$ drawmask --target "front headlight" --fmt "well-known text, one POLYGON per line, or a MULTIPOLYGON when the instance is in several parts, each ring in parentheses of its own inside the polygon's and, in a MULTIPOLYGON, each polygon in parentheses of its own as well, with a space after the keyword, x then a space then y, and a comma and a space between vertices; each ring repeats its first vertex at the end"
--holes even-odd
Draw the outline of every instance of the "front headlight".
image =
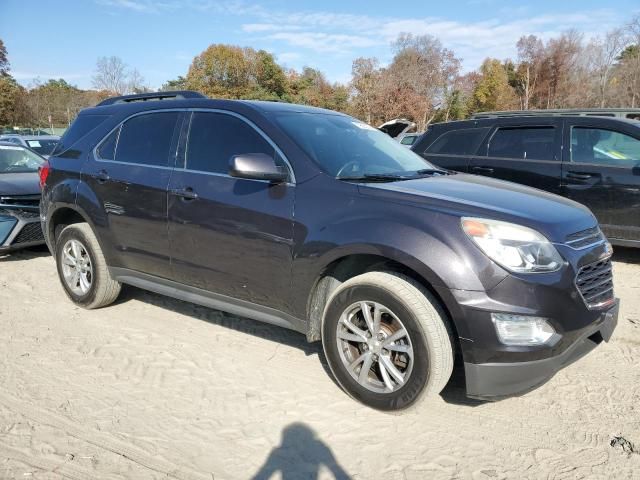
POLYGON ((508 270, 517 273, 536 273, 557 271, 563 265, 563 260, 553 245, 540 233, 527 227, 502 221, 477 218, 462 217, 462 227, 465 232, 488 257, 508 270))

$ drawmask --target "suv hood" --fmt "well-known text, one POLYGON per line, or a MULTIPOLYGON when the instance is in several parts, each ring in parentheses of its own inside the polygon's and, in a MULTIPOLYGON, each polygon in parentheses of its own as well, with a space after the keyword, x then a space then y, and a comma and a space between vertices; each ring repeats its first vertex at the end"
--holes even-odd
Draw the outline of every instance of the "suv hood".
POLYGON ((382 197, 388 200, 419 205, 462 216, 474 216, 483 218, 503 220, 523 225, 538 230, 553 242, 564 242, 569 235, 592 227, 598 223, 588 208, 578 203, 556 195, 536 189, 513 183, 481 176, 462 174, 449 175, 385 183, 359 184, 361 194, 382 197))
POLYGON ((37 172, 31 172, 27 173, 4 173, 0 174, 0 196, 29 195, 40 195, 39 178, 37 172))

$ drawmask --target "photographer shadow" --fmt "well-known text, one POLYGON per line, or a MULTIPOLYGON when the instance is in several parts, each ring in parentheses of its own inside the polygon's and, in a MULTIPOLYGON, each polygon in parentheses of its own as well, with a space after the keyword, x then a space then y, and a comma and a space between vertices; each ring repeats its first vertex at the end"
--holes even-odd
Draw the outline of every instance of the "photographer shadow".
POLYGON ((338 463, 331 450, 323 441, 319 439, 311 428, 301 423, 294 423, 289 425, 283 430, 281 444, 272 450, 262 467, 252 478, 252 480, 267 480, 279 471, 283 480, 315 480, 319 477, 320 467, 323 466, 330 471, 336 480, 346 480, 351 478, 347 473, 338 463))

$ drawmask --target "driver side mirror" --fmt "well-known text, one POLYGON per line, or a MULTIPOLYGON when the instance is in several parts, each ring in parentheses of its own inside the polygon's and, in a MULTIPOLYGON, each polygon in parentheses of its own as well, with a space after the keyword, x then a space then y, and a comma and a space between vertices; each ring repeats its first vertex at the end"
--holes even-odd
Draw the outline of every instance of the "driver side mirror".
POLYGON ((268 155, 261 153, 248 153, 231 157, 229 169, 229 174, 234 177, 241 178, 259 180, 267 180, 276 183, 280 183, 285 182, 288 178, 288 172, 283 168, 277 165, 274 158, 268 155))

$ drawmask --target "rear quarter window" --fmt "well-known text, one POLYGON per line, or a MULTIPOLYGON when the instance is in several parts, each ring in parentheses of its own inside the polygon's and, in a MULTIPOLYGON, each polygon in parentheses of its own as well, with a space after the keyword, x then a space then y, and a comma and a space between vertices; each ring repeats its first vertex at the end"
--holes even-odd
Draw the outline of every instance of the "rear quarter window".
POLYGON ((473 128, 454 130, 449 131, 444 133, 428 146, 424 153, 430 154, 453 155, 474 155, 477 151, 482 141, 490 129, 489 127, 484 127, 480 128, 473 128))

